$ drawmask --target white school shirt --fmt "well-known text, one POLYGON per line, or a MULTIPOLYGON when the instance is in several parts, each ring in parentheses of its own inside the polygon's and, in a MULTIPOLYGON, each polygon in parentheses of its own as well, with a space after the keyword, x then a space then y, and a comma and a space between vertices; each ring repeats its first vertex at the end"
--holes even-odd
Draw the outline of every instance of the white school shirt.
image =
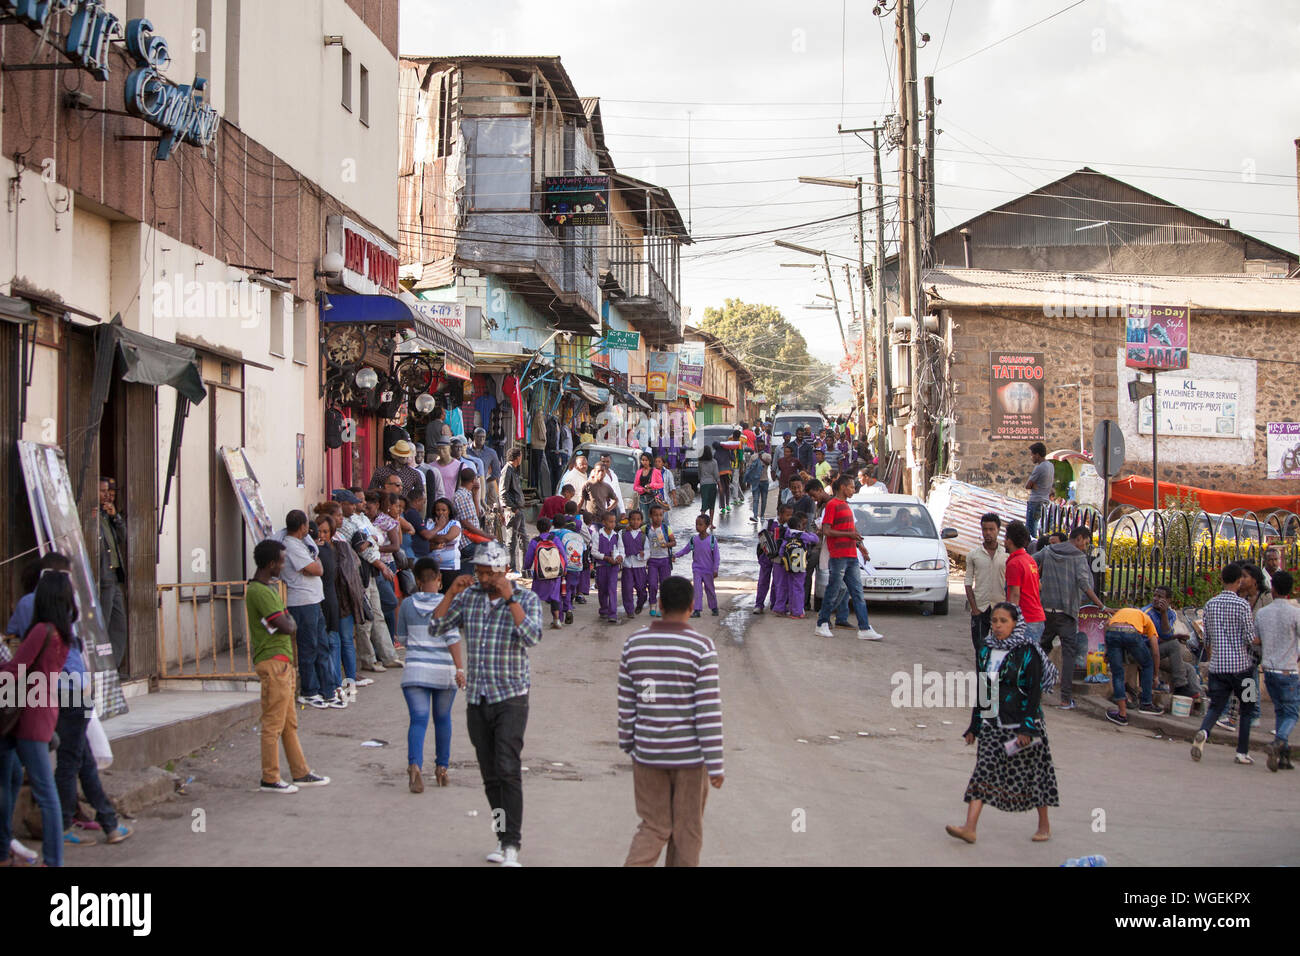
POLYGON ((612 538, 615 546, 613 551, 607 556, 611 558, 625 556, 620 532, 617 528, 612 535, 607 535, 603 528, 598 531, 598 540, 592 549, 593 560, 604 565, 606 556, 600 546, 600 541, 612 538))
POLYGON ((641 535, 643 546, 639 555, 633 555, 627 554, 626 547, 623 541, 622 534, 620 532, 620 546, 624 548, 624 568, 645 568, 647 563, 649 543, 644 526, 641 531, 633 532, 629 529, 626 533, 641 535))

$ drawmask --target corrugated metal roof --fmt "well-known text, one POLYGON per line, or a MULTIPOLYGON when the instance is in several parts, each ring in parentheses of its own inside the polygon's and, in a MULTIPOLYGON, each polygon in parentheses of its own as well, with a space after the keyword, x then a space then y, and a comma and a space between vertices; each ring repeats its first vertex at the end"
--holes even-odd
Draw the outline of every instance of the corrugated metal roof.
POLYGON ((1094 273, 1048 273, 945 268, 926 270, 923 281, 931 309, 959 306, 1079 309, 1084 306, 1121 309, 1130 304, 1187 305, 1194 309, 1219 312, 1278 313, 1300 314, 1300 280, 1245 274, 1214 276, 1127 275, 1094 273))

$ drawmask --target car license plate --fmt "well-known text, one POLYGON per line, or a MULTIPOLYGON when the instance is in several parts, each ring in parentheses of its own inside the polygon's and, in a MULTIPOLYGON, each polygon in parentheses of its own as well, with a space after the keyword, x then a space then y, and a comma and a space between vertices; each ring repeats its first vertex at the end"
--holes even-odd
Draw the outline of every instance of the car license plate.
POLYGON ((872 589, 900 588, 908 586, 906 580, 900 577, 890 577, 870 576, 865 581, 865 588, 872 589))

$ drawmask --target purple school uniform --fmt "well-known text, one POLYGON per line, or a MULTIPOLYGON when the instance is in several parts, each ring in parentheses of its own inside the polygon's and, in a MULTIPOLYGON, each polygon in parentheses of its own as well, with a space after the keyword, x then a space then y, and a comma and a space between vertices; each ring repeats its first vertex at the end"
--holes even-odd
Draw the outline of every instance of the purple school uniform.
POLYGON ((558 610, 561 599, 561 591, 562 577, 558 577, 552 580, 543 579, 535 572, 534 563, 539 541, 544 540, 554 541, 552 535, 549 531, 545 534, 540 534, 530 542, 527 548, 525 558, 525 566, 533 572, 531 590, 542 600, 552 604, 552 610, 558 610))
POLYGON ((647 594, 648 569, 645 554, 647 543, 645 531, 624 530, 621 535, 625 558, 621 574, 622 603, 628 617, 640 613, 647 601, 647 594))
MULTIPOLYGON (((802 616, 805 611, 805 577, 808 572, 794 573, 788 572, 777 559, 773 564, 774 597, 773 610, 777 613, 787 613, 794 617, 802 616)), ((818 536, 808 532, 797 532, 785 527, 782 539, 783 545, 796 538, 801 538, 806 547, 810 548, 818 542, 818 536)))
POLYGON ((658 556, 652 553, 655 549, 648 539, 647 543, 647 575, 648 601, 652 608, 657 607, 659 587, 664 580, 672 574, 672 552, 667 543, 667 535, 671 533, 671 529, 665 522, 657 529, 647 526, 647 535, 663 533, 663 545, 658 550, 662 553, 658 556))
POLYGON ((607 537, 602 529, 595 536, 596 581, 600 605, 599 617, 617 621, 617 591, 619 568, 617 564, 611 563, 610 558, 621 554, 621 545, 617 531, 611 536, 607 537))
POLYGON ((701 536, 697 533, 691 537, 685 546, 676 553, 676 557, 683 557, 688 551, 692 553, 692 572, 695 591, 694 611, 702 611, 702 598, 707 596, 710 609, 716 611, 718 607, 714 584, 714 579, 719 569, 720 559, 715 536, 711 534, 701 536))
MULTIPOLYGON (((760 550, 758 556, 759 574, 754 608, 763 608, 768 599, 770 588, 772 603, 775 604, 776 591, 773 581, 773 561, 760 550)), ((782 528, 774 519, 768 519, 767 527, 776 538, 778 549, 782 541, 781 535, 782 528)))

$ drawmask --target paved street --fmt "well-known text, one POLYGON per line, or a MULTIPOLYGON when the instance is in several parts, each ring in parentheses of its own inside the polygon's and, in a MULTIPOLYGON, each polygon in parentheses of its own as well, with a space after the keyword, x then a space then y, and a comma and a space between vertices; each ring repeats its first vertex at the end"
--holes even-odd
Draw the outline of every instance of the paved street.
MULTIPOLYGON (((727 759, 725 786, 708 796, 704 865, 1058 865, 1069 857, 1101 853, 1114 865, 1300 865, 1300 816, 1295 812, 1300 776, 1232 765, 1231 747, 1210 746, 1201 765, 1189 760, 1188 746, 1074 713, 1048 712, 1047 722, 1063 803, 1052 815, 1053 840, 1033 845, 1034 816, 985 811, 975 847, 946 836, 942 826, 964 819, 962 796, 975 756, 960 740, 970 711, 890 707, 890 676, 898 671, 963 669, 971 665, 966 617, 923 617, 917 609, 873 609, 872 622, 887 638, 880 644, 860 643, 848 629, 827 640, 813 636, 813 619, 751 618, 753 567, 743 580, 732 557, 718 583, 723 616, 697 622, 717 643, 720 657, 727 759), (1104 811, 1104 832, 1093 832, 1097 809, 1104 811), (1215 816, 1227 793, 1232 810, 1215 816)), ((175 768, 182 777, 195 776, 187 794, 144 814, 127 844, 68 850, 69 865, 288 865, 312 863, 478 865, 494 841, 460 702, 456 707, 450 787, 432 788, 432 730, 425 749, 429 789, 417 796, 406 790, 405 715, 398 672, 388 672, 346 710, 301 713, 302 742, 314 770, 332 776, 331 786, 281 798, 258 793, 257 733, 235 732, 175 768), (193 810, 205 812, 206 832, 192 833, 193 810), (381 750, 361 747, 368 737, 390 742, 381 750)), ((578 610, 578 625, 546 633, 532 655, 533 688, 525 752, 525 812, 521 858, 528 865, 620 865, 636 825, 629 759, 616 748, 615 682, 621 642, 635 625, 600 626, 592 604, 578 610)), ((737 556, 753 528, 742 510, 722 527, 727 555, 737 556)), ((953 579, 954 610, 961 582, 953 579)))

